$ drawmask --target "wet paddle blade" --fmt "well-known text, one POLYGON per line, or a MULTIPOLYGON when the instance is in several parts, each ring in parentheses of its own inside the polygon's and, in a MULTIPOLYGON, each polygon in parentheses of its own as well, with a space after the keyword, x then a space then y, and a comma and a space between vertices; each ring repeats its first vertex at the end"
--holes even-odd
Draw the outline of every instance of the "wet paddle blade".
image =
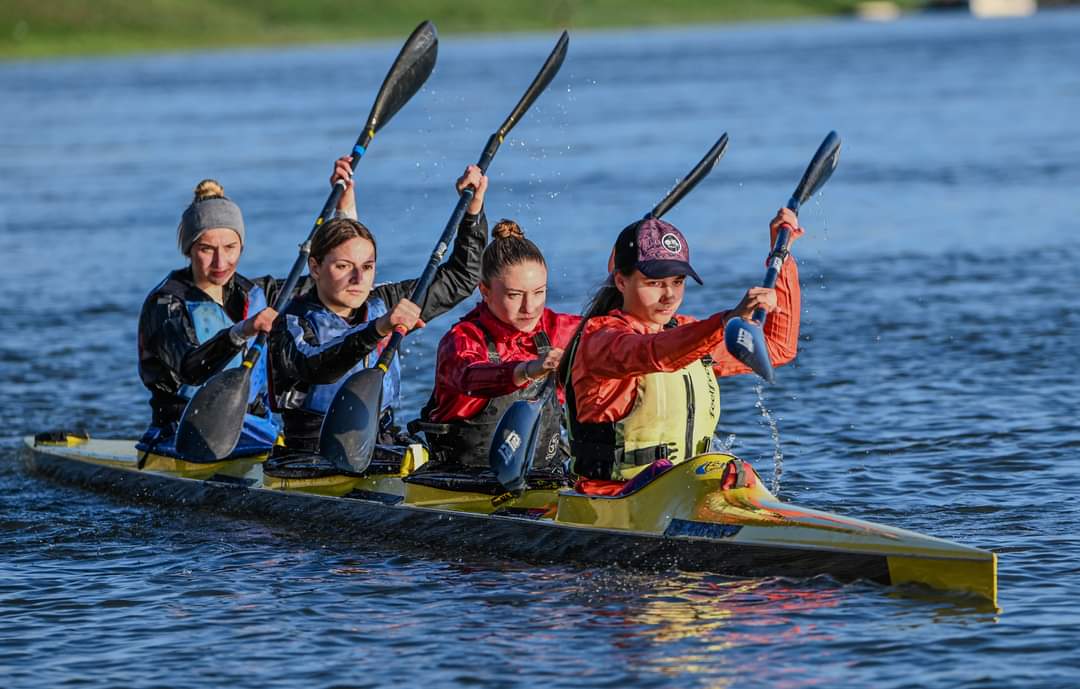
POLYGON ((831 176, 838 165, 841 142, 840 137, 835 131, 831 131, 819 147, 799 183, 788 204, 788 208, 797 212, 804 203, 821 189, 831 176))
POLYGON ((375 100, 367 122, 367 127, 372 133, 376 132, 387 122, 418 92, 433 70, 436 62, 438 49, 438 39, 435 27, 430 21, 424 21, 414 31, 407 40, 391 67, 375 100))
POLYGON ((369 466, 378 437, 384 373, 380 368, 371 368, 354 373, 338 390, 324 418, 320 434, 319 453, 328 459, 339 469, 361 473, 369 466))
POLYGON ((227 370, 211 378, 192 398, 183 412, 177 432, 176 449, 181 456, 199 461, 223 460, 232 453, 239 441, 248 404, 251 382, 251 368, 242 366, 227 370))
POLYGON ((530 401, 520 400, 513 403, 503 415, 494 433, 489 454, 489 463, 500 484, 509 491, 525 490, 526 484, 525 478, 530 468, 543 405, 541 400, 530 401))
POLYGON ((736 317, 730 320, 725 328, 724 339, 727 350, 736 358, 749 367, 758 375, 771 383, 775 380, 774 370, 768 353, 762 328, 756 323, 736 317))

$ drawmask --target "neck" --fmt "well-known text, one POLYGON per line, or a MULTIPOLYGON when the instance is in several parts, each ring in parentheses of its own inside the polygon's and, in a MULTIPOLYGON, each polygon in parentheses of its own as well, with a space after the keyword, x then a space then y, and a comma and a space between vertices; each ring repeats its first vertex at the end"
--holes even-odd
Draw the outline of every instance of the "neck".
POLYGON ((215 284, 205 280, 199 280, 197 277, 194 281, 196 287, 208 295, 216 302, 223 305, 223 286, 215 284))

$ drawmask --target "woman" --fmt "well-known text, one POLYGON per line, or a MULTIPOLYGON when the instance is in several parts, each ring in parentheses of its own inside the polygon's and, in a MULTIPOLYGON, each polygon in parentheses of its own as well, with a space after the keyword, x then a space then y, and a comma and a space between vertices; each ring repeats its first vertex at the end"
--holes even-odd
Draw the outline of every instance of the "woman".
MULTIPOLYGON (((269 332, 277 313, 268 306, 274 295, 274 282, 268 277, 253 280, 236 273, 246 237, 241 209, 226 196, 220 184, 210 179, 200 182, 177 228, 177 243, 181 253, 189 259, 189 266, 170 273, 146 298, 141 311, 138 330, 139 375, 151 394, 152 424, 138 444, 139 450, 169 455, 175 453, 175 429, 186 404, 200 385, 220 371, 240 364, 250 338, 261 332, 269 332)), ((254 367, 249 408, 235 456, 264 453, 274 443, 279 431, 270 416, 266 394, 265 357, 254 367)), ((348 211, 348 198, 340 208, 348 211)))
MULTIPOLYGON (((438 348, 435 386, 431 398, 422 413, 423 424, 433 456, 432 468, 487 469, 488 454, 495 428, 506 409, 516 400, 536 398, 543 379, 557 369, 566 345, 580 320, 579 316, 557 313, 546 307, 547 265, 541 252, 514 221, 501 220, 492 231, 493 238, 482 257, 480 291, 483 300, 447 332, 438 348)), ((560 405, 554 397, 549 397, 544 410, 533 469, 560 473, 565 454, 560 451, 560 405)))
MULTIPOLYGON (((487 239, 487 226, 482 207, 488 181, 477 166, 470 166, 456 184, 459 193, 468 185, 476 190, 459 228, 451 256, 439 267, 422 308, 408 300, 417 280, 375 285, 376 241, 369 229, 354 219, 336 218, 320 228, 313 239, 308 265, 313 289, 293 300, 273 327, 270 339, 270 355, 275 409, 281 412, 284 428, 284 452, 317 453, 322 420, 340 385, 353 373, 371 365, 384 338, 399 326, 409 329, 452 308, 472 293, 480 277, 480 257, 487 239)), ((383 407, 379 421, 380 442, 395 442, 397 431, 393 423, 393 408, 399 404, 401 368, 396 357, 384 378, 383 407)))
MULTIPOLYGON (((759 307, 773 314, 766 323, 765 334, 771 360, 776 367, 791 361, 796 355, 800 309, 798 273, 794 258, 786 258, 776 289, 751 288, 734 309, 717 313, 702 321, 676 313, 683 299, 686 275, 703 282, 690 265, 687 240, 674 226, 653 217, 627 226, 617 238, 609 263, 610 279, 592 300, 561 374, 570 373, 567 406, 574 472, 586 480, 579 483, 579 491, 617 493, 624 483, 660 459, 658 469, 707 451, 720 414, 717 377, 742 374, 751 370, 729 354, 723 346, 724 325, 733 316, 748 318, 759 307)), ((769 224, 773 238, 783 225, 798 228, 797 216, 783 208, 769 224)), ((801 229, 793 230, 792 239, 803 234, 801 229)))

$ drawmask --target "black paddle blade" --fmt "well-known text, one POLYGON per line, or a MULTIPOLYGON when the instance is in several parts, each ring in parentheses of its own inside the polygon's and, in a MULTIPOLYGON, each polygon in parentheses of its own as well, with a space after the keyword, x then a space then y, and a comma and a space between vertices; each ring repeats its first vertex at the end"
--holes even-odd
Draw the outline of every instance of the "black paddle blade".
POLYGON ((568 49, 569 37, 568 32, 564 31, 546 61, 517 105, 498 130, 496 136, 502 139, 514 127, 522 115, 526 112, 554 78, 562 66, 568 49))
POLYGON ((513 403, 502 416, 494 433, 489 454, 489 464, 500 484, 508 491, 524 490, 526 486, 526 476, 531 467, 537 431, 543 406, 542 400, 520 400, 513 403))
POLYGON ((229 369, 215 376, 199 389, 187 405, 180 420, 176 441, 176 450, 181 456, 199 461, 212 461, 226 459, 235 449, 241 434, 251 386, 251 368, 242 366, 229 369))
POLYGON ((736 317, 730 320, 725 327, 724 334, 725 345, 729 353, 749 367, 759 376, 771 383, 775 380, 774 370, 768 353, 762 328, 755 322, 736 317))
POLYGON ((828 181, 838 164, 841 142, 839 135, 833 130, 826 137, 815 154, 796 189, 788 203, 788 208, 797 212, 802 204, 818 192, 823 185, 828 181))
POLYGON ((384 372, 378 368, 371 368, 354 373, 338 390, 324 418, 320 434, 319 453, 328 459, 339 469, 361 473, 369 466, 378 439, 384 372))
POLYGON ((418 92, 433 70, 437 57, 438 39, 435 27, 430 21, 423 21, 413 32, 407 40, 391 67, 375 100, 365 128, 371 132, 376 132, 387 122, 418 92))
POLYGON ((723 156, 728 145, 728 135, 726 131, 695 167, 678 183, 668 193, 645 217, 660 218, 673 207, 702 180, 707 176, 723 156))

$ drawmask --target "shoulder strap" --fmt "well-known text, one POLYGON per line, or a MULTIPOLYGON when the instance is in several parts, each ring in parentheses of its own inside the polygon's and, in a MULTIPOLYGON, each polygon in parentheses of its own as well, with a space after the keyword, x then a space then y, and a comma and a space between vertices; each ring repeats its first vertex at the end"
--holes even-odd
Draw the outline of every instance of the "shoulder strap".
POLYGON ((475 325, 479 328, 483 335, 487 346, 488 358, 491 363, 501 363, 501 358, 498 353, 495 341, 493 337, 483 325, 477 321, 475 325))

